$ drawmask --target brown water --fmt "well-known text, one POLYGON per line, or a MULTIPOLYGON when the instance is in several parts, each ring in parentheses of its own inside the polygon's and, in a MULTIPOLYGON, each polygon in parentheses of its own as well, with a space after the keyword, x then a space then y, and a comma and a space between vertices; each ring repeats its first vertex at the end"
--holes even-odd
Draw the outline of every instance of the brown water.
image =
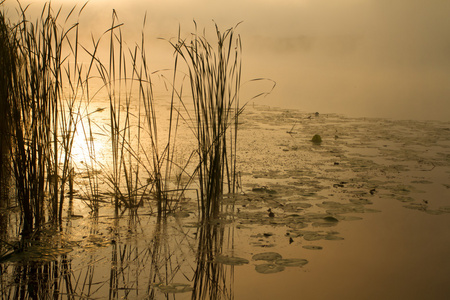
MULTIPOLYGON (((120 218, 116 218, 111 205, 103 203, 97 216, 91 214, 83 196, 83 163, 76 177, 77 191, 71 209, 59 234, 50 228, 43 230, 44 238, 25 253, 15 254, 1 263, 1 292, 3 299, 15 299, 21 294, 32 298, 35 292, 42 300, 56 294, 61 298, 118 299, 189 299, 195 293, 198 298, 279 299, 445 299, 450 291, 450 260, 447 255, 450 244, 450 123, 353 118, 336 115, 324 115, 250 105, 241 117, 238 158, 242 186, 238 195, 225 198, 222 217, 207 224, 198 223, 195 191, 180 202, 178 212, 159 221, 153 212, 151 196, 133 215, 127 209, 120 218), (310 140, 314 134, 321 134, 322 144, 314 145, 310 140), (265 260, 258 259, 257 254, 272 252, 265 260)), ((5 231, 13 231, 17 224, 13 211, 3 211, 5 231)), ((191 140, 180 138, 180 149, 184 151, 190 147, 191 140)), ((98 147, 108 139, 99 134, 95 137, 98 147)), ((103 176, 107 169, 99 169, 99 179, 103 176)), ((109 200, 107 193, 102 192, 104 200, 109 200)))

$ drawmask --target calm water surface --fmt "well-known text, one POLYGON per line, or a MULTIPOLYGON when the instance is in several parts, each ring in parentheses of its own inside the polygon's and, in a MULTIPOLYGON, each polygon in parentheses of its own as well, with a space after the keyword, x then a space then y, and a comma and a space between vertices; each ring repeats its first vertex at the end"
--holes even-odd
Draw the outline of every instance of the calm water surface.
MULTIPOLYGON (((444 299, 450 292, 449 228, 450 224, 450 153, 449 60, 445 50, 448 45, 448 20, 439 1, 432 1, 425 8, 418 2, 405 6, 376 1, 316 4, 311 1, 253 2, 230 1, 225 6, 195 1, 189 8, 177 2, 158 3, 144 2, 91 1, 80 19, 83 32, 93 31, 97 38, 110 23, 110 9, 116 8, 130 38, 138 41, 144 10, 148 11, 147 33, 154 70, 171 68, 171 52, 166 41, 155 39, 176 37, 179 23, 185 35, 193 31, 192 18, 198 19, 199 27, 212 28, 211 18, 226 28, 244 20, 240 27, 244 46, 244 79, 264 77, 277 81, 277 88, 269 95, 249 104, 241 118, 238 159, 242 185, 238 195, 226 199, 222 217, 207 224, 198 223, 196 192, 191 190, 178 205, 177 213, 162 220, 157 219, 151 209, 152 198, 149 194, 135 215, 126 210, 120 219, 114 215, 104 177, 109 171, 109 137, 100 129, 87 139, 80 133, 75 142, 76 192, 60 234, 47 227, 46 238, 29 251, 1 263, 1 292, 3 299, 15 299, 21 294, 30 297, 35 293, 48 298, 55 293, 61 297, 108 299, 186 299, 191 298, 282 299, 444 299), (103 203, 98 215, 92 215, 87 204, 88 183, 86 170, 93 166, 100 181, 103 203), (94 141, 96 154, 102 165, 88 165, 87 141, 94 141), (273 252, 285 258, 258 260, 256 254, 273 252), (319 133, 323 140, 322 145, 312 145, 311 137, 319 133)), ((185 162, 194 146, 190 129, 181 123, 176 161, 185 162)), ((93 117, 98 129, 108 126, 108 103, 100 97, 92 106, 93 117)), ((3 241, 14 235, 19 223, 14 212, 2 213, 3 241)), ((257 91, 271 90, 271 82, 243 85, 243 99, 257 91)), ((166 93, 157 89, 161 120, 167 119, 166 93)))
POLYGON ((190 193, 179 205, 179 211, 159 221, 151 210, 151 196, 134 216, 127 211, 119 218, 115 217, 111 206, 102 204, 97 217, 91 215, 83 197, 83 166, 77 174, 77 192, 61 233, 56 235, 48 228, 49 244, 39 244, 27 252, 2 263, 2 295, 13 295, 35 291, 43 295, 57 293, 76 297, 146 299, 185 299, 193 297, 248 299, 296 299, 301 296, 310 299, 395 299, 406 297, 413 299, 442 299, 449 291, 450 262, 446 256, 450 241, 447 229, 450 224, 449 182, 450 128, 448 123, 351 118, 334 115, 317 115, 288 110, 249 106, 243 115, 239 143, 239 170, 243 179, 239 195, 226 199, 222 217, 205 224, 198 222, 195 193, 190 193), (322 134, 322 145, 314 145, 309 141, 314 133, 322 134), (268 252, 278 258, 257 259, 257 255, 268 252), (269 216, 269 207, 275 216, 269 216))

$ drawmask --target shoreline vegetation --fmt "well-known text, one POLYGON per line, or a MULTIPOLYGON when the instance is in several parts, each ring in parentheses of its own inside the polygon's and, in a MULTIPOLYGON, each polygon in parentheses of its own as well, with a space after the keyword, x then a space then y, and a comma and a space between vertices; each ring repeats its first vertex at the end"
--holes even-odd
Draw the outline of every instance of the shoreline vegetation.
POLYGON ((75 5, 66 17, 45 2, 38 20, 34 22, 27 19, 27 8, 18 3, 20 20, 15 24, 11 23, 4 10, 0 11, 0 101, 2 116, 0 125, 2 194, 2 208, 18 207, 20 216, 19 225, 15 232, 20 242, 13 247, 3 240, 1 256, 23 251, 38 238, 40 230, 49 224, 61 229, 65 209, 70 214, 77 174, 84 173, 83 185, 84 201, 95 215, 104 201, 113 204, 117 218, 127 210, 132 214, 144 204, 151 206, 151 213, 161 217, 174 212, 187 191, 196 191, 199 217, 205 220, 218 216, 224 192, 235 193, 238 187, 236 164, 236 145, 238 130, 238 118, 244 107, 239 103, 239 91, 241 83, 241 42, 233 27, 223 32, 215 25, 216 39, 212 42, 195 32, 188 39, 178 35, 176 42, 168 41, 174 49, 174 64, 172 78, 166 83, 171 94, 168 122, 168 128, 160 129, 158 104, 153 94, 153 72, 149 67, 144 30, 141 41, 132 48, 127 48, 121 31, 124 24, 120 23, 117 13, 113 10, 111 25, 98 40, 92 39, 92 45, 80 45, 78 18, 88 3, 78 9, 75 5), (109 116, 109 128, 102 128, 104 135, 109 137, 108 154, 110 162, 101 161, 95 143, 95 131, 100 125, 95 123, 94 115, 107 109, 109 116), (176 160, 177 131, 181 121, 190 127, 197 144, 182 163, 176 160), (106 95, 109 102, 108 107, 95 109, 90 106, 99 95, 106 95), (75 146, 85 148, 84 159, 81 165, 72 159, 75 146), (109 45, 109 57, 100 57, 99 53, 104 44, 109 45), (90 57, 89 62, 78 62, 81 55, 90 57), (105 193, 111 196, 105 200, 105 193), (138 112, 132 110, 137 106, 138 112))

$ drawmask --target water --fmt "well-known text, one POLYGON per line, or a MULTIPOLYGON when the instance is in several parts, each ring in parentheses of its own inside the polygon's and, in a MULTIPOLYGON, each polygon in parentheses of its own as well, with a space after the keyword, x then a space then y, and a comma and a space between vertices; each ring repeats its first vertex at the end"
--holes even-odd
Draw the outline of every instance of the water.
MULTIPOLYGON (((186 299, 195 294, 199 297, 250 299, 296 298, 300 295, 317 299, 338 298, 393 299, 407 295, 409 299, 441 298, 449 292, 446 281, 450 274, 450 268, 447 252, 450 241, 445 229, 450 225, 449 181, 450 123, 351 118, 335 115, 314 115, 297 111, 249 106, 241 118, 238 159, 242 185, 238 196, 226 198, 221 217, 207 224, 199 223, 195 193, 189 193, 179 204, 178 212, 160 221, 154 213, 151 197, 145 197, 144 205, 133 215, 127 209, 120 218, 116 218, 111 204, 102 203, 98 215, 93 215, 79 192, 75 194, 71 209, 64 218, 62 233, 45 228, 41 241, 24 253, 15 254, 2 263, 2 295, 37 292, 44 298, 55 293, 63 297, 162 299, 168 296, 175 299, 186 299), (277 252, 293 266, 285 265, 276 260, 254 260, 255 254, 277 252), (314 145, 309 141, 314 134, 321 134, 323 141, 321 145, 314 145), (278 272, 268 274, 260 273, 260 264, 278 272), (297 264, 299 260, 307 260, 307 264, 297 264), (275 216, 269 216, 269 207, 275 216)), ((83 181, 81 173, 76 173, 75 191, 82 190, 83 181)))

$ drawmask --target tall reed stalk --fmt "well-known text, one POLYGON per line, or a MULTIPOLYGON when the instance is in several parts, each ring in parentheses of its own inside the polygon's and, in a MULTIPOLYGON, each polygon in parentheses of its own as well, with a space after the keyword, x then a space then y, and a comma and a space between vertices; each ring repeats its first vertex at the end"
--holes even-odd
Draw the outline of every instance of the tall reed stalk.
POLYGON ((241 76, 241 55, 242 49, 240 36, 235 36, 233 27, 222 33, 216 24, 216 32, 217 44, 210 44, 205 35, 201 36, 196 33, 192 34, 190 43, 179 38, 177 44, 172 44, 178 56, 182 58, 188 70, 194 111, 193 124, 197 141, 197 151, 199 159, 198 175, 201 195, 201 211, 203 216, 216 216, 219 212, 220 202, 226 185, 228 192, 234 193, 236 189, 236 150, 238 123, 238 117, 242 110, 239 103, 239 95, 241 76))
MULTIPOLYGON (((142 204, 143 196, 147 190, 152 192, 156 201, 158 215, 164 215, 175 207, 171 204, 179 198, 168 195, 178 192, 178 197, 182 196, 187 185, 177 189, 170 189, 170 182, 172 178, 173 156, 178 125, 179 113, 174 109, 175 92, 173 88, 170 104, 167 135, 162 137, 158 128, 158 110, 153 93, 152 79, 148 61, 144 32, 143 28, 141 42, 133 48, 127 49, 130 55, 126 55, 126 51, 122 37, 121 27, 115 10, 112 16, 112 23, 110 29, 104 32, 110 34, 109 45, 109 65, 102 64, 100 58, 96 58, 98 71, 108 94, 110 106, 110 129, 113 169, 110 178, 116 197, 116 207, 122 202, 128 207, 135 207, 142 204), (147 173, 148 183, 143 182, 141 176, 141 168, 147 173), (137 116, 130 110, 133 104, 138 106, 137 116), (125 191, 121 190, 125 185, 125 191)), ((96 43, 91 55, 95 58, 95 53, 100 43, 96 43)), ((185 167, 179 166, 183 172, 185 167)), ((146 19, 144 18, 144 28, 146 19)))
POLYGON ((109 101, 109 112, 110 116, 108 132, 110 136, 112 161, 111 171, 108 171, 107 178, 113 190, 114 198, 114 203, 117 211, 120 205, 130 208, 134 207, 138 204, 139 174, 140 162, 139 153, 134 150, 132 139, 139 140, 140 128, 138 127, 136 133, 133 130, 131 107, 131 88, 129 91, 128 86, 133 81, 127 75, 127 68, 121 30, 120 27, 124 24, 118 24, 117 12, 113 11, 112 18, 112 25, 102 36, 109 35, 109 57, 108 64, 104 64, 102 59, 98 54, 102 38, 93 42, 94 49, 90 51, 84 48, 91 57, 92 61, 89 70, 94 64, 101 79, 109 101))
POLYGON ((7 188, 11 170, 10 157, 11 134, 10 129, 11 112, 9 96, 13 86, 11 75, 13 71, 13 65, 11 62, 15 60, 14 46, 14 42, 11 35, 10 27, 6 20, 4 15, 0 11, 0 112, 4 113, 0 119, 0 200, 0 207, 6 206, 7 196, 7 188))
MULTIPOLYGON (((169 114, 167 135, 161 138, 158 128, 157 107, 153 93, 151 73, 148 67, 145 44, 145 37, 143 33, 140 47, 136 47, 132 55, 133 69, 136 75, 136 79, 139 83, 139 103, 143 105, 144 109, 146 132, 145 138, 149 139, 150 145, 144 153, 151 153, 147 158, 150 168, 149 173, 152 183, 153 191, 156 198, 158 215, 164 215, 174 209, 174 205, 170 202, 176 202, 182 196, 190 181, 184 186, 180 187, 178 186, 174 189, 170 187, 170 181, 173 180, 172 176, 174 161, 175 144, 180 115, 175 108, 175 104, 176 92, 173 86, 170 101, 169 114), (170 196, 171 193, 177 195, 176 197, 170 196)), ((183 173, 186 167, 176 165, 183 173)))
MULTIPOLYGON (((62 99, 63 90, 62 86, 65 60, 63 48, 67 41, 67 36, 78 24, 73 25, 67 29, 61 28, 57 23, 61 11, 54 12, 49 4, 44 5, 40 18, 33 24, 26 17, 26 8, 22 8, 20 4, 20 22, 14 26, 6 22, 4 14, 0 13, 2 35, 6 37, 1 42, 2 61, 1 76, 2 105, 7 121, 7 130, 10 135, 10 154, 12 158, 17 197, 23 215, 22 233, 24 237, 29 236, 33 230, 38 229, 47 218, 56 222, 61 220, 64 197, 65 185, 69 177, 71 152, 74 128, 77 122, 74 112, 75 102, 62 99), (50 194, 50 210, 46 213, 46 193, 50 194)), ((73 11, 67 16, 66 22, 73 11)))

